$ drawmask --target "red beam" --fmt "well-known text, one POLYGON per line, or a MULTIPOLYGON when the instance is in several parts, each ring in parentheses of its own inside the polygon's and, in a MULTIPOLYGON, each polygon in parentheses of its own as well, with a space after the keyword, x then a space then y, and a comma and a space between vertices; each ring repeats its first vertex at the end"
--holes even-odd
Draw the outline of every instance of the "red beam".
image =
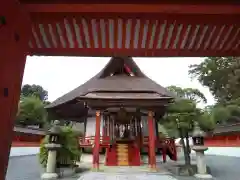
POLYGON ((40 144, 42 143, 38 142, 25 142, 13 141, 12 144, 11 148, 12 147, 40 147, 40 144))
POLYGON ((157 13, 178 14, 240 14, 240 5, 192 5, 170 4, 150 4, 152 5, 146 4, 23 4, 25 9, 30 12, 49 12, 53 13, 66 12, 92 13, 149 13, 157 13))
POLYGON ((240 135, 228 135, 224 136, 215 136, 206 138, 205 142, 206 146, 211 147, 240 147, 240 141, 239 139, 240 135))
POLYGON ((117 49, 119 48, 111 49, 105 49, 97 48, 99 49, 91 48, 35 48, 37 49, 33 49, 32 48, 28 55, 36 55, 57 56, 83 56, 100 57, 98 56, 105 57, 118 56, 122 56, 145 57, 197 57, 216 56, 214 57, 223 56, 240 56, 240 50, 232 51, 226 51, 204 50, 206 51, 201 50, 197 51, 187 50, 182 50, 178 49, 172 50, 165 50, 133 49, 117 49))

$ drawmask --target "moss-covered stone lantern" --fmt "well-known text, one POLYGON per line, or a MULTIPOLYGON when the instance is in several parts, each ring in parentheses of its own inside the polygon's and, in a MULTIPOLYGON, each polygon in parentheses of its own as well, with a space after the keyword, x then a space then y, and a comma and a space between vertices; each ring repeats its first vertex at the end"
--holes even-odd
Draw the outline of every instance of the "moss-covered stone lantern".
POLYGON ((41 179, 53 180, 54 178, 54 180, 58 178, 58 174, 56 170, 56 166, 57 154, 58 149, 61 148, 61 144, 59 142, 61 130, 60 123, 58 120, 55 120, 51 129, 50 129, 48 133, 49 137, 49 141, 45 146, 48 150, 48 156, 46 170, 44 174, 43 173, 41 179))

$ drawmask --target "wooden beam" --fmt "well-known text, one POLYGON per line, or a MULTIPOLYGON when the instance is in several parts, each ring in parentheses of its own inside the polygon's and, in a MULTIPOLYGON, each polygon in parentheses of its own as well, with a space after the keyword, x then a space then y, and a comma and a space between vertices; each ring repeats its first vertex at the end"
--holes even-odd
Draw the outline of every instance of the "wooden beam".
POLYGON ((0 10, 1 14, 0 31, 0 58, 1 56, 0 65, 0 112, 1 116, 0 137, 0 179, 5 179, 5 173, 6 175, 9 159, 9 155, 11 147, 12 142, 12 138, 14 134, 13 128, 14 128, 16 114, 18 107, 22 80, 25 64, 28 47, 28 39, 30 38, 31 30, 31 23, 29 17, 29 15, 20 8, 18 3, 14 0, 9 0, 7 1, 1 1, 0 10))
POLYGON ((177 14, 233 14, 240 14, 240 5, 197 5, 167 4, 22 4, 27 11, 37 13, 58 13, 62 12, 87 13, 156 13, 177 14))
POLYGON ((202 57, 211 56, 215 57, 224 56, 240 56, 240 49, 236 50, 222 51, 211 50, 211 49, 203 51, 204 50, 196 50, 192 51, 187 49, 165 50, 139 49, 121 49, 113 48, 115 49, 85 48, 36 48, 34 49, 30 49, 29 51, 29 55, 36 55, 57 56, 55 55, 62 56, 86 56, 97 57, 102 56, 100 57, 122 56, 130 56, 128 55, 135 57, 202 57))

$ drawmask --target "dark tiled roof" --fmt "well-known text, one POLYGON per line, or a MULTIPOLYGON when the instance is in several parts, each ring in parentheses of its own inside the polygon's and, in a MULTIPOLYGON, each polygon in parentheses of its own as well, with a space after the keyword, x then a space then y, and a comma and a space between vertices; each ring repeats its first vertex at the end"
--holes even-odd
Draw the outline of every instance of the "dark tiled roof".
POLYGON ((149 78, 143 73, 141 71, 137 65, 132 58, 128 57, 123 58, 119 57, 113 57, 105 67, 95 76, 82 85, 54 101, 54 102, 46 107, 51 109, 73 100, 81 96, 85 96, 89 93, 96 92, 111 92, 134 93, 155 93, 159 94, 159 97, 167 97, 171 98, 175 96, 174 95, 158 84, 149 78), (122 67, 126 66, 133 71, 134 76, 129 76, 122 74, 111 76, 109 75, 119 70, 119 68, 124 68, 122 67))
POLYGON ((219 126, 214 129, 213 134, 217 135, 220 134, 218 135, 223 134, 227 134, 236 133, 240 133, 240 123, 235 123, 237 124, 232 124, 219 126))

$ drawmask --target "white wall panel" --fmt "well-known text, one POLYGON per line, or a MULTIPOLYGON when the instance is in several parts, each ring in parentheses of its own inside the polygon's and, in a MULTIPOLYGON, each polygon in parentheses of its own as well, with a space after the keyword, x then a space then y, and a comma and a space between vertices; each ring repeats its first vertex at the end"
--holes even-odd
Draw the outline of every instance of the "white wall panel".
MULTIPOLYGON (((95 136, 96 124, 96 117, 89 117, 88 119, 87 117, 86 128, 86 136, 95 136)), ((103 133, 103 118, 101 115, 100 130, 100 135, 104 134, 103 133)))
MULTIPOLYGON (((148 129, 149 128, 148 125, 148 117, 146 116, 142 116, 141 118, 142 128, 142 132, 143 136, 149 136, 148 129)), ((154 134, 156 137, 156 130, 155 127, 156 129, 155 119, 153 119, 153 122, 154 134)))

